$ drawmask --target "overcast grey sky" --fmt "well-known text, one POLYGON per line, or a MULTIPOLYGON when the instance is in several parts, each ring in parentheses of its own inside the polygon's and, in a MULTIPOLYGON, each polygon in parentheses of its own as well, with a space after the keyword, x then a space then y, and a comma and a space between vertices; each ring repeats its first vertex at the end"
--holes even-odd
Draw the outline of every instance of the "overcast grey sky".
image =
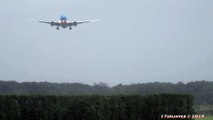
POLYGON ((0 15, 1 20, 0 25, 0 80, 15 80, 19 82, 28 81, 71 82, 78 82, 88 84, 92 84, 95 82, 104 82, 113 85, 121 83, 125 84, 138 83, 153 82, 157 81, 162 82, 175 82, 182 81, 184 82, 196 80, 213 80, 213 0, 2 0, 0 6, 0 15), (60 15, 67 15, 70 20, 101 19, 100 22, 79 25, 71 31, 67 29, 62 29, 58 31, 53 27, 33 21, 30 19, 46 20, 50 21, 59 19, 60 15))

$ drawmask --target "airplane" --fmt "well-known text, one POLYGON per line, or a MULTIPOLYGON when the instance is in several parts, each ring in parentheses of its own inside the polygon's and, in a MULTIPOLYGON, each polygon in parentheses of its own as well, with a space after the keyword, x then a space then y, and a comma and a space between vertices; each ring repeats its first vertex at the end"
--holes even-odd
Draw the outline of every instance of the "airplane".
POLYGON ((40 20, 39 22, 42 23, 46 23, 51 25, 52 26, 56 26, 56 29, 59 30, 59 27, 65 28, 69 27, 69 30, 72 30, 72 26, 76 27, 78 24, 88 23, 93 22, 99 21, 99 19, 90 20, 80 21, 68 21, 67 18, 68 20, 67 16, 63 15, 60 17, 60 21, 44 21, 40 20))

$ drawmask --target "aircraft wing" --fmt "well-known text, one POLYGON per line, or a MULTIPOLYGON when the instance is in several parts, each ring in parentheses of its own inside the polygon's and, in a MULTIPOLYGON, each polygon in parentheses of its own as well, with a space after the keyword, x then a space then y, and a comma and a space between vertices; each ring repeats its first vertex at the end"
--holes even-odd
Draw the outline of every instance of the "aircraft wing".
POLYGON ((52 23, 48 21, 40 21, 38 22, 50 24, 52 23))
POLYGON ((40 21, 38 22, 43 23, 50 24, 52 26, 60 26, 60 22, 50 21, 40 21))
POLYGON ((87 23, 101 21, 99 19, 96 19, 92 20, 88 20, 80 21, 76 21, 78 25, 79 24, 87 23))

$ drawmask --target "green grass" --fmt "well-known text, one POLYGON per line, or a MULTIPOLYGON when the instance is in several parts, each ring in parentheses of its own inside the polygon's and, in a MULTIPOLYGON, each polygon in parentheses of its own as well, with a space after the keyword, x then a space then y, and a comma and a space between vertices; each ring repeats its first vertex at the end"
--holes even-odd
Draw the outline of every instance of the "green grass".
POLYGON ((204 118, 200 119, 194 119, 197 120, 213 120, 213 116, 205 116, 204 118))

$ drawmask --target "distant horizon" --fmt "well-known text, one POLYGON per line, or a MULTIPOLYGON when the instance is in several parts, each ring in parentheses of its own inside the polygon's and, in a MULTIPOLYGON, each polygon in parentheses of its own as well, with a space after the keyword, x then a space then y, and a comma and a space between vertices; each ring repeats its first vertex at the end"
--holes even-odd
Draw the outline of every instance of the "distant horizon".
POLYGON ((173 82, 158 82, 160 81, 150 82, 138 83, 124 84, 120 83, 115 85, 111 85, 107 83, 103 82, 96 82, 92 84, 89 84, 77 82, 59 82, 43 81, 23 81, 19 82, 21 81, 11 80, 0 80, 0 82, 9 82, 24 83, 45 83, 56 84, 54 83, 59 84, 80 84, 92 86, 101 84, 105 84, 109 87, 114 87, 118 85, 123 85, 125 86, 137 84, 142 84, 157 83, 168 83, 175 84, 182 83, 186 85, 186 84, 194 82, 213 82, 213 81, 209 80, 196 80, 184 82, 183 81, 173 82))

